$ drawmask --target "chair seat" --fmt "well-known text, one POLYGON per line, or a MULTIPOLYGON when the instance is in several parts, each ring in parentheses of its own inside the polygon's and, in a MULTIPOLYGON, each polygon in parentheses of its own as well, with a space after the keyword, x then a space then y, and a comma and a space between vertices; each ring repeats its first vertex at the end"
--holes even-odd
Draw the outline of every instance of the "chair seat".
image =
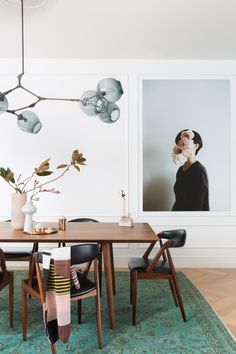
MULTIPOLYGON (((129 261, 128 266, 131 272, 135 270, 139 272, 145 272, 152 261, 152 259, 146 259, 142 257, 143 258, 131 258, 129 261)), ((156 266, 153 270, 152 272, 154 272, 164 274, 169 274, 171 273, 170 270, 168 263, 164 261, 159 261, 156 266)))
POLYGON ((77 274, 79 281, 80 285, 80 289, 77 289, 74 287, 71 288, 71 298, 83 295, 90 292, 91 291, 96 289, 96 284, 91 281, 88 279, 83 277, 81 273, 79 272, 77 272, 77 274))
POLYGON ((31 252, 21 251, 12 251, 8 252, 4 252, 5 258, 6 260, 12 258, 22 258, 29 257, 31 256, 31 252))

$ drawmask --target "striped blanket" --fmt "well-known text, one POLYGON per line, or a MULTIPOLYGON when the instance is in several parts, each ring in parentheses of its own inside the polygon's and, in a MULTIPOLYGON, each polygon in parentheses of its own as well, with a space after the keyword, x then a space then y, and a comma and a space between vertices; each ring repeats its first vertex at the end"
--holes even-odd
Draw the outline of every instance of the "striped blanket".
POLYGON ((72 280, 76 288, 79 288, 79 282, 74 267, 71 267, 70 261, 71 253, 71 247, 64 247, 62 248, 56 248, 49 251, 42 252, 43 269, 44 289, 46 289, 45 294, 45 300, 43 309, 45 329, 51 343, 55 343, 59 339, 65 343, 68 341, 70 334, 70 317, 71 313, 70 304, 70 296, 71 282, 72 280))

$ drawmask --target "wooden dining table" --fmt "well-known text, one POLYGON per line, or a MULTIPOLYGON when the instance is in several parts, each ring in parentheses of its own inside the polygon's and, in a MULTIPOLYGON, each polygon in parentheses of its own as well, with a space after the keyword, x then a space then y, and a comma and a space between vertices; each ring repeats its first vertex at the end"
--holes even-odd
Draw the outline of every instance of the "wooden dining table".
MULTIPOLYGON (((10 223, 0 222, 0 243, 25 242, 51 243, 56 242, 76 243, 85 242, 87 243, 94 242, 102 244, 102 248, 104 263, 104 269, 106 285, 107 296, 110 326, 111 329, 115 329, 115 318, 113 289, 114 285, 112 277, 112 270, 111 247, 112 243, 152 243, 157 241, 158 239, 157 235, 148 223, 134 223, 133 227, 120 226, 116 223, 109 223, 105 222, 95 223, 78 223, 80 222, 67 223, 65 231, 58 231, 57 233, 45 235, 35 235, 27 234, 22 231, 16 231, 12 229, 10 223)), ((47 227, 57 227, 58 223, 46 223, 47 227)))

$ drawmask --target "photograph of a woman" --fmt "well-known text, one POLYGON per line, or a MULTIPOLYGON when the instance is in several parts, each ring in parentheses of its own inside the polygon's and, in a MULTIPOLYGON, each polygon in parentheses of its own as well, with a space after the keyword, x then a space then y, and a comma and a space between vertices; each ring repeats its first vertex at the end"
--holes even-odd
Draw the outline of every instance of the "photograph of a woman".
POLYGON ((140 130, 142 134, 141 146, 142 176, 140 187, 142 191, 141 212, 171 212, 177 216, 188 213, 208 213, 229 211, 231 207, 231 194, 230 149, 231 143, 230 110, 230 82, 226 79, 178 79, 163 78, 157 79, 143 79, 141 83, 142 93, 141 121, 140 130))
POLYGON ((193 130, 186 129, 178 133, 175 140, 176 144, 173 149, 173 161, 178 165, 180 165, 176 175, 176 180, 174 185, 175 201, 171 211, 210 211, 209 202, 209 186, 206 168, 197 160, 197 155, 203 145, 202 139, 199 133, 193 130))

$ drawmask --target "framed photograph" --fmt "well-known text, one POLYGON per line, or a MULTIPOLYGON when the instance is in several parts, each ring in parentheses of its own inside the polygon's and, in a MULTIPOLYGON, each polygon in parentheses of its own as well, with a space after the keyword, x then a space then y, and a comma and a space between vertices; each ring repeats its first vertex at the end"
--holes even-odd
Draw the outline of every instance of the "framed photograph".
POLYGON ((141 82, 142 102, 141 122, 142 156, 142 187, 141 206, 142 212, 176 212, 180 211, 189 212, 194 211, 215 212, 230 212, 231 208, 230 191, 230 79, 215 79, 198 77, 197 79, 193 78, 155 79, 143 78, 141 82), (193 176, 184 179, 179 190, 179 178, 182 178, 183 165, 177 166, 174 162, 173 148, 179 141, 180 137, 179 133, 184 130, 194 132, 193 142, 195 147, 199 147, 199 140, 197 143, 194 139, 199 135, 203 144, 195 157, 196 161, 193 165, 195 170, 191 172, 193 176), (208 207, 196 206, 196 199, 201 198, 201 190, 196 187, 202 177, 201 172, 205 175, 205 188, 207 188, 208 207), (182 202, 184 198, 188 202, 176 208, 176 200, 182 202))

